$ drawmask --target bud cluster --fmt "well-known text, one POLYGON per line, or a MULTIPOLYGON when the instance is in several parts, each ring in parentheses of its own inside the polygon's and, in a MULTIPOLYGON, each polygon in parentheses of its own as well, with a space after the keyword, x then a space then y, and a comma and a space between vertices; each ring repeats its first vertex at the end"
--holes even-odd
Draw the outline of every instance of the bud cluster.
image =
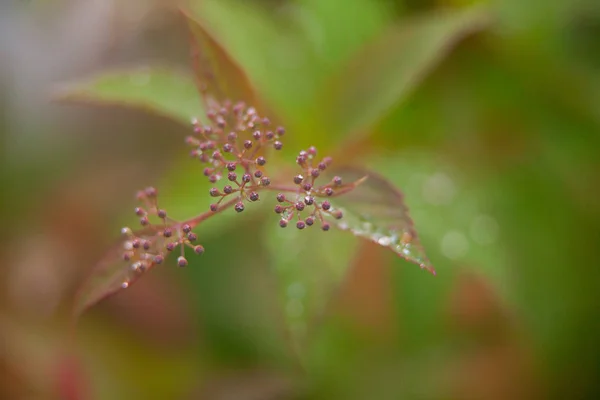
MULTIPOLYGON (((256 202, 261 198, 259 192, 266 190, 279 191, 275 212, 281 216, 279 225, 284 228, 294 221, 297 228, 302 229, 318 224, 324 232, 330 229, 329 220, 343 218, 342 210, 333 208, 329 198, 349 192, 364 180, 343 184, 341 178, 336 176, 322 184, 317 184, 318 180, 325 181, 324 177, 333 159, 329 157, 316 161, 317 151, 313 146, 299 153, 296 160, 302 171, 291 179, 294 185, 272 185, 264 169, 267 163, 265 149, 281 150, 283 145, 280 139, 286 133, 282 126, 272 130, 270 120, 260 117, 255 109, 239 103, 234 106, 228 101, 222 103, 212 102, 207 113, 208 125, 202 125, 196 120, 191 121, 195 133, 186 138, 186 143, 192 147, 191 156, 204 164, 204 174, 212 184, 222 179, 227 182, 220 188, 212 187, 208 194, 215 199, 209 211, 183 222, 172 220, 164 209, 159 207, 157 190, 152 187, 139 191, 137 197, 142 204, 134 209, 142 229, 135 233, 129 228, 123 228, 122 232, 126 237, 122 256, 134 274, 142 273, 156 264, 161 264, 169 254, 179 249, 177 264, 182 267, 188 264, 185 254, 185 248, 190 246, 197 255, 204 253, 204 247, 196 243, 197 237, 192 228, 217 213, 231 207, 238 213, 244 211, 247 202, 256 202)), ((125 281, 122 287, 127 287, 131 281, 125 281)))
POLYGON ((227 101, 220 104, 214 103, 207 113, 210 124, 202 126, 196 119, 192 121, 195 134, 186 138, 186 142, 192 147, 191 156, 206 165, 204 169, 204 174, 212 184, 224 178, 229 182, 221 189, 214 187, 209 190, 210 195, 218 200, 210 206, 211 211, 216 212, 224 199, 231 195, 237 195, 238 201, 234 207, 235 211, 242 212, 245 208, 244 201, 253 202, 259 200, 258 190, 271 184, 270 178, 265 174, 264 167, 267 161, 263 154, 265 149, 271 147, 277 150, 281 150, 283 145, 280 139, 286 131, 281 127, 271 130, 269 118, 260 117, 255 109, 240 103, 233 106, 227 101))
POLYGON ((333 196, 338 188, 346 190, 342 185, 342 179, 336 176, 324 185, 318 185, 314 184, 330 165, 333 160, 329 157, 323 158, 320 162, 316 162, 317 148, 311 147, 307 150, 300 151, 295 162, 302 168, 302 173, 294 176, 293 183, 298 187, 290 199, 283 193, 277 194, 277 199, 280 204, 276 205, 274 211, 281 215, 280 226, 286 228, 296 216, 296 228, 301 229, 314 225, 317 221, 325 232, 331 227, 324 217, 329 216, 340 220, 343 216, 343 212, 333 208, 327 197, 333 196))
POLYGON ((180 249, 180 255, 178 259, 178 266, 185 267, 188 263, 183 251, 186 246, 191 248, 198 254, 202 254, 204 250, 203 246, 195 244, 198 236, 192 231, 192 227, 186 223, 181 224, 175 221, 168 216, 166 211, 158 207, 158 192, 152 186, 138 192, 137 198, 143 205, 134 209, 135 214, 139 217, 139 223, 144 228, 135 234, 129 227, 122 228, 121 232, 127 239, 124 243, 124 247, 122 256, 123 260, 129 263, 131 271, 140 274, 146 271, 156 264, 161 264, 170 252, 180 249))

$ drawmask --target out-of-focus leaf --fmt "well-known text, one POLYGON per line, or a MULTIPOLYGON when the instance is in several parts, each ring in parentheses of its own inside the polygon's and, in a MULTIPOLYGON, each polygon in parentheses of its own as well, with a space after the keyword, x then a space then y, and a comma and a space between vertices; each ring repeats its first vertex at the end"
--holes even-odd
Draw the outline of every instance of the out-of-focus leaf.
POLYGON ((472 8, 464 10, 437 12, 414 19, 395 26, 377 40, 359 52, 343 73, 337 74, 323 92, 322 101, 323 120, 328 124, 329 132, 338 135, 361 131, 379 120, 395 104, 404 98, 451 49, 456 43, 468 35, 485 28, 491 21, 489 13, 484 8, 472 8))
POLYGON ((341 282, 357 248, 355 244, 356 239, 342 232, 336 231, 322 232, 317 225, 301 230, 292 227, 284 229, 278 228, 275 223, 265 231, 267 236, 266 242, 271 254, 271 264, 278 281, 285 314, 285 318, 292 338, 299 351, 303 352, 311 333, 310 329, 325 310, 332 295, 341 282))
MULTIPOLYGON (((116 242, 106 253, 100 261, 91 271, 87 279, 79 289, 73 307, 73 317, 77 317, 82 314, 85 310, 103 299, 119 291, 127 288, 136 281, 139 277, 152 268, 155 264, 151 262, 148 267, 138 268, 134 268, 137 259, 135 255, 130 261, 125 261, 123 257, 125 252, 131 249, 132 243, 130 237, 124 237, 116 242)), ((154 246, 161 248, 166 239, 153 233, 137 232, 136 235, 140 240, 152 240, 154 246)))
POLYGON ((192 77, 185 73, 166 68, 140 68, 131 70, 106 72, 82 81, 69 83, 60 88, 56 94, 57 100, 97 104, 118 105, 136 108, 161 115, 187 125, 193 117, 203 118, 205 113, 192 77))
POLYGON ((228 99, 232 101, 244 101, 257 107, 255 93, 246 74, 227 52, 210 33, 201 19, 182 9, 182 13, 186 20, 191 34, 191 55, 196 82, 200 91, 205 97, 205 101, 211 97, 215 100, 220 101, 228 99))
POLYGON ((402 193, 383 177, 371 171, 351 167, 336 169, 336 174, 340 176, 345 184, 340 191, 347 187, 352 190, 331 199, 333 207, 343 212, 343 219, 332 219, 340 229, 348 231, 356 236, 370 240, 391 250, 403 258, 435 274, 435 270, 426 256, 408 212, 402 193))

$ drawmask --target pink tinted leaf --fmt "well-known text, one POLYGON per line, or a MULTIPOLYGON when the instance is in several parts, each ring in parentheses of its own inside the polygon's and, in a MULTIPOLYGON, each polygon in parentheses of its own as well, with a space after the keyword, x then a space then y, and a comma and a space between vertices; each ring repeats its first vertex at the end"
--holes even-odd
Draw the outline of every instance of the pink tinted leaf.
POLYGON ((341 177, 345 184, 337 190, 338 194, 331 198, 331 203, 334 208, 342 211, 344 216, 340 219, 331 219, 332 223, 342 230, 348 231, 358 237, 370 240, 392 251, 408 261, 414 263, 435 274, 435 270, 428 259, 420 242, 412 220, 409 215, 402 193, 383 177, 371 171, 351 167, 335 169, 335 174, 341 177))
POLYGON ((208 104, 213 100, 222 101, 227 99, 233 101, 245 101, 249 104, 256 105, 255 93, 245 72, 234 60, 222 46, 211 34, 202 20, 189 11, 182 9, 180 10, 186 21, 190 32, 192 65, 198 89, 208 104))
MULTIPOLYGON (((124 237, 119 240, 106 252, 104 256, 91 271, 87 279, 78 290, 73 307, 73 316, 77 317, 82 314, 85 310, 97 303, 101 300, 130 286, 140 277, 151 269, 155 264, 152 262, 148 268, 140 269, 135 269, 131 266, 136 262, 135 258, 126 262, 123 257, 128 248, 131 239, 128 237, 124 237)), ((162 236, 158 236, 154 233, 144 232, 136 232, 136 237, 143 239, 152 239, 160 247, 165 240, 162 236)))

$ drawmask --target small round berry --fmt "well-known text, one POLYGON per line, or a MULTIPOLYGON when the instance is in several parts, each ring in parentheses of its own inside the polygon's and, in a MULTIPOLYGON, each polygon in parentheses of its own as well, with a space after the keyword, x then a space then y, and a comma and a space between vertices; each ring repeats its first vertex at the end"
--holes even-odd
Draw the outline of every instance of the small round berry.
POLYGON ((245 207, 243 203, 243 202, 239 201, 241 202, 236 203, 234 207, 235 211, 239 213, 243 211, 244 211, 245 207))
POLYGON ((227 163, 226 167, 228 171, 235 171, 237 166, 238 165, 234 162, 231 162, 227 163))
POLYGON ((297 184, 301 184, 303 180, 304 179, 302 175, 296 175, 294 178, 294 183, 297 184))
POLYGON ((256 172, 255 170, 254 176, 257 178, 261 178, 263 176, 263 172, 259 170, 257 170, 256 172))
POLYGON ((315 178, 319 177, 320 173, 319 169, 312 169, 311 172, 311 176, 315 178))
POLYGON ((273 132, 271 131, 267 131, 265 134, 266 139, 268 140, 272 140, 275 136, 273 132))
POLYGON ((244 183, 248 183, 250 182, 252 178, 250 174, 246 173, 242 175, 242 180, 244 183))
POLYGON ((233 146, 229 143, 227 143, 223 145, 223 151, 227 153, 229 153, 233 151, 233 146))
POLYGON ((332 214, 336 219, 341 219, 343 216, 343 214, 341 210, 338 210, 336 211, 332 214))
POLYGON ((308 226, 312 226, 314 223, 314 218, 312 217, 307 217, 305 221, 306 225, 308 226))
POLYGON ((163 232, 163 236, 168 238, 172 236, 172 232, 173 233, 171 228, 165 228, 163 232))
POLYGON ((179 256, 177 260, 178 266, 180 267, 184 267, 188 265, 188 262, 186 258, 182 256, 179 256))
POLYGON ((209 119, 214 120, 216 116, 216 112, 213 110, 208 110, 206 114, 209 119))
POLYGON ((266 117, 264 117, 261 122, 262 124, 262 125, 266 126, 270 125, 270 120, 266 117))
POLYGON ((312 146, 308 149, 308 153, 314 156, 315 155, 317 154, 317 150, 316 147, 312 146))
POLYGON ((333 181, 336 186, 340 186, 342 183, 342 178, 338 176, 335 176, 333 179, 333 181))
POLYGON ((147 226, 149 224, 149 220, 147 216, 143 216, 145 217, 140 218, 140 224, 143 226, 147 226))
POLYGON ((199 255, 203 254, 205 250, 203 246, 202 245, 198 245, 194 247, 194 252, 199 255))
POLYGON ((274 208, 275 213, 279 214, 283 212, 284 208, 280 205, 276 205, 274 208))
POLYGON ((229 171, 228 176, 229 181, 236 181, 237 177, 237 176, 234 172, 230 172, 229 171))
POLYGON ((207 141, 209 142, 206 142, 206 149, 212 150, 210 149, 215 149, 216 145, 215 142, 211 141, 207 141))
POLYGON ((188 224, 184 224, 182 227, 182 231, 187 234, 187 233, 191 232, 191 228, 192 229, 190 225, 188 224))
POLYGON ((255 131, 253 134, 253 138, 256 140, 260 140, 262 135, 260 131, 255 131))
POLYGON ((265 176, 261 178, 261 182, 263 186, 269 186, 271 182, 269 178, 265 176))
POLYGON ((157 189, 153 187, 147 187, 144 191, 147 197, 152 198, 156 197, 158 193, 157 189))
POLYGON ((296 163, 300 165, 301 166, 305 166, 307 160, 306 156, 300 155, 296 158, 296 163))
POLYGON ((229 133, 227 137, 228 141, 233 142, 235 142, 237 139, 237 134, 234 132, 230 132, 232 133, 229 133))
POLYGON ((133 256, 133 252, 129 251, 125 252, 124 252, 122 257, 124 261, 130 261, 133 256))
POLYGON ((276 131, 279 136, 283 136, 285 133, 285 129, 283 127, 279 126, 280 127, 277 127, 276 131))
POLYGON ((218 179, 216 175, 211 175, 209 178, 209 182, 214 183, 215 183, 219 180, 218 179))
POLYGON ((302 229, 304 229, 306 225, 304 221, 301 220, 297 222, 296 227, 301 230, 302 229))
POLYGON ((224 193, 227 194, 231 194, 233 191, 233 189, 231 185, 225 185, 223 189, 224 193))
POLYGON ((189 234, 188 232, 187 239, 191 242, 192 242, 196 240, 197 240, 197 235, 195 233, 191 232, 189 234))
POLYGON ((250 140, 246 140, 244 143, 244 147, 247 149, 253 148, 252 147, 252 142, 250 140))
POLYGON ((220 193, 218 189, 213 187, 209 191, 210 196, 213 197, 217 197, 221 194, 220 193))
POLYGON ((210 204, 210 209, 212 212, 216 212, 218 209, 218 205, 216 204, 210 204))
POLYGON ((334 192, 332 188, 328 187, 325 190, 325 194, 328 196, 332 196, 334 192))
POLYGON ((158 217, 163 219, 166 218, 167 214, 165 210, 160 209, 159 211, 158 209, 157 215, 158 217))
POLYGON ((279 226, 283 228, 287 227, 288 223, 287 220, 283 219, 281 221, 280 219, 279 226))
POLYGON ((318 168, 320 171, 324 171, 327 167, 327 164, 323 163, 325 162, 321 162, 318 164, 318 168))
POLYGON ((137 239, 132 240, 131 243, 131 244, 134 249, 138 249, 139 248, 141 244, 140 240, 136 238, 137 239))
POLYGON ((212 155, 212 158, 216 160, 220 160, 222 158, 222 154, 218 151, 214 151, 212 155))
POLYGON ((312 189, 312 184, 311 184, 307 182, 303 185, 303 189, 308 192, 309 191, 312 189))
POLYGON ((261 156, 260 156, 256 159, 256 163, 260 166, 264 166, 266 164, 266 160, 265 157, 261 156))
POLYGON ((252 201, 257 201, 259 198, 259 194, 255 192, 251 192, 249 196, 249 199, 252 201))
POLYGON ((325 222, 321 227, 322 230, 324 231, 328 231, 330 228, 330 224, 325 222))
POLYGON ((175 248, 177 244, 176 242, 171 242, 166 245, 166 249, 169 251, 173 251, 175 248))
POLYGON ((305 196, 304 201, 306 205, 312 205, 314 202, 314 198, 311 196, 305 196))
POLYGON ((147 240, 144 240, 142 244, 142 246, 144 249, 145 250, 149 250, 151 246, 151 242, 147 240))
POLYGON ((211 168, 207 167, 203 169, 203 175, 208 177, 209 176, 215 171, 211 168))
POLYGON ((284 194, 282 193, 278 193, 276 198, 278 202, 282 202, 286 200, 286 198, 284 194))
POLYGON ((323 202, 321 206, 323 210, 328 211, 331 207, 331 205, 329 201, 323 201, 323 202))
POLYGON ((300 211, 304 210, 305 206, 304 203, 299 201, 295 204, 295 208, 299 211, 300 211))
POLYGON ((164 261, 164 257, 161 255, 155 255, 153 258, 153 262, 156 264, 162 264, 164 261))
POLYGON ((274 146, 275 151, 276 150, 281 150, 283 146, 283 144, 279 141, 275 141, 273 146, 274 146))
POLYGON ((136 207, 135 210, 135 214, 139 216, 144 216, 146 214, 145 210, 140 207, 136 207))

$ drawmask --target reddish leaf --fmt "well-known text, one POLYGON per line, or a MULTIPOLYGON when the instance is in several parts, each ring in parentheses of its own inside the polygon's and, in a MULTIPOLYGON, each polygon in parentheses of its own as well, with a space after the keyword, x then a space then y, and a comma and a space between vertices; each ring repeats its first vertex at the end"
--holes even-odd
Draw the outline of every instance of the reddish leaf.
MULTIPOLYGON (((132 284, 142 275, 153 267, 154 263, 150 264, 150 268, 140 269, 131 268, 135 260, 125 261, 123 257, 125 251, 130 243, 130 237, 123 237, 112 246, 107 252, 104 257, 92 270, 87 279, 80 288, 77 294, 73 308, 73 316, 76 317, 83 313, 85 310, 108 296, 128 287, 132 284)), ((144 234, 144 232, 137 232, 135 235, 141 239, 151 239, 156 243, 166 239, 154 233, 144 234)), ((161 243, 156 245, 160 247, 161 243)))
POLYGON ((433 267, 428 259, 420 242, 404 201, 402 193, 383 177, 373 172, 356 168, 347 167, 338 169, 335 173, 340 176, 345 183, 338 191, 339 195, 335 196, 331 202, 334 208, 341 210, 343 214, 343 218, 331 220, 341 229, 346 230, 361 238, 368 239, 384 247, 388 248, 403 258, 435 274, 433 267))
POLYGON ((200 92, 208 104, 213 100, 222 101, 228 99, 232 101, 245 101, 253 105, 257 104, 254 90, 245 72, 209 32, 202 20, 193 15, 189 11, 181 9, 182 13, 187 22, 190 32, 192 62, 197 85, 200 92))

